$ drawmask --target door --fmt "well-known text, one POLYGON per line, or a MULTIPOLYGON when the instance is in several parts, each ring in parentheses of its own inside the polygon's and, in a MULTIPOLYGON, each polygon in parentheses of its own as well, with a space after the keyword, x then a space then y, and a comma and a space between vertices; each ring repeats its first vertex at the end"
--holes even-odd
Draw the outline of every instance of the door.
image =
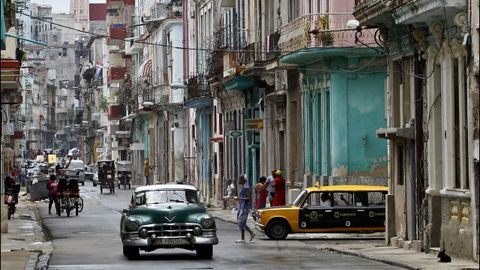
POLYGON ((335 227, 334 220, 333 208, 331 205, 330 207, 322 206, 321 199, 321 192, 311 192, 307 197, 304 203, 300 209, 299 220, 299 227, 302 229, 325 229, 335 227))

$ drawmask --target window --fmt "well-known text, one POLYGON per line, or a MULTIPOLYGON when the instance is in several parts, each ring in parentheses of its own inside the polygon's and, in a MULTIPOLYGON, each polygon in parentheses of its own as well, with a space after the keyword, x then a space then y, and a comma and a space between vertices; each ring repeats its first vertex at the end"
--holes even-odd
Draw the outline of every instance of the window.
POLYGON ((332 196, 334 202, 334 206, 352 206, 353 204, 353 194, 348 192, 335 192, 337 193, 333 193, 332 196))
POLYGON ((453 84, 453 129, 454 157, 454 188, 465 189, 469 189, 468 168, 468 163, 467 152, 468 154, 467 125, 466 119, 467 111, 467 94, 465 89, 466 81, 463 59, 460 62, 458 58, 452 60, 453 70, 452 78, 453 84))
POLYGON ((222 135, 223 133, 223 114, 221 113, 219 113, 219 134, 222 135))
POLYGON ((402 144, 399 144, 397 148, 397 184, 400 185, 404 185, 404 148, 402 144))
POLYGON ((288 12, 288 22, 290 22, 294 20, 300 16, 301 5, 301 1, 299 0, 290 0, 288 3, 289 7, 288 12))

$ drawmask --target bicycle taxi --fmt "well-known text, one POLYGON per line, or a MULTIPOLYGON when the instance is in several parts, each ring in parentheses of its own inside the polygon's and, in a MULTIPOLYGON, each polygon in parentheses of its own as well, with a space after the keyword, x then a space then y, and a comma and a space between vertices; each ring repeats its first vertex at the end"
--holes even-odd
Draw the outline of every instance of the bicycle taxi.
POLYGON ((118 184, 118 188, 119 190, 122 185, 126 190, 128 185, 128 189, 132 188, 131 187, 131 180, 132 176, 131 165, 131 161, 121 160, 123 161, 117 161, 117 170, 116 168, 117 174, 118 184))
POLYGON ((57 188, 57 198, 59 206, 60 211, 58 212, 58 216, 61 216, 61 212, 65 211, 68 218, 71 211, 75 210, 76 217, 83 209, 84 204, 83 200, 80 196, 78 181, 78 178, 70 178, 67 174, 68 169, 60 169, 61 174, 59 178, 59 182, 57 188))
POLYGON ((98 171, 97 169, 98 178, 100 186, 100 191, 103 195, 103 189, 108 189, 112 195, 115 191, 115 162, 112 160, 99 160, 101 161, 97 161, 98 171))

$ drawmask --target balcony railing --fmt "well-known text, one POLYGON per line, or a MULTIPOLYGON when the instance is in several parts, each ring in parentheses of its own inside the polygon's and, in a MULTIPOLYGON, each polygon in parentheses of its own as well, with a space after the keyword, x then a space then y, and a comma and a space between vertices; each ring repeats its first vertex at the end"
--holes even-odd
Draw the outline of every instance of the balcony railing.
MULTIPOLYGON (((304 48, 317 47, 355 47, 355 37, 356 29, 346 29, 346 23, 355 17, 350 13, 324 13, 320 14, 307 14, 296 19, 282 27, 280 32, 280 36, 278 44, 283 54, 304 48)), ((373 36, 374 32, 369 31, 369 33, 364 33, 362 41, 366 43, 374 44, 373 36)))
POLYGON ((108 108, 108 120, 119 120, 123 117, 125 116, 125 107, 122 105, 110 105, 108 108))
POLYGON ((126 67, 110 67, 109 70, 108 75, 108 79, 109 83, 115 82, 119 82, 122 80, 124 80, 124 78, 126 71, 126 67))
POLYGON ((124 39, 126 38, 127 34, 127 30, 125 24, 111 24, 109 28, 109 35, 107 43, 109 45, 114 45, 123 46, 124 44, 124 39))
POLYGON ((200 75, 198 75, 193 77, 188 80, 187 89, 187 93, 186 98, 189 99, 199 97, 206 97, 210 96, 210 91, 206 80, 204 76, 200 75))

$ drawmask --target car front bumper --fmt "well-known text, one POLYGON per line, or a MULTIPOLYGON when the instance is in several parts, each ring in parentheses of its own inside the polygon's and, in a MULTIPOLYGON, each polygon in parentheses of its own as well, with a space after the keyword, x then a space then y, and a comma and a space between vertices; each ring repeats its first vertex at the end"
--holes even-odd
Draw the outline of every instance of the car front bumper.
POLYGON ((149 236, 144 238, 139 236, 138 234, 125 234, 121 237, 124 246, 135 247, 159 247, 157 248, 166 247, 176 247, 202 245, 214 245, 218 244, 218 238, 215 236, 211 236, 207 237, 190 235, 185 236, 173 237, 157 237, 154 235, 149 236))
POLYGON ((266 226, 258 222, 255 222, 255 228, 259 230, 264 231, 266 226))

